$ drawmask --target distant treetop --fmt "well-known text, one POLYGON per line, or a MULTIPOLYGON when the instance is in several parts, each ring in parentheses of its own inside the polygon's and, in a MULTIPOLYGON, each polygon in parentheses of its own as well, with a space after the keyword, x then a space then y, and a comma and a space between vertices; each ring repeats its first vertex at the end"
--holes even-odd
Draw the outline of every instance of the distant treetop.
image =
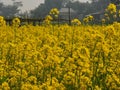
POLYGON ((120 4, 120 0, 111 0, 111 3, 115 3, 113 4, 118 5, 120 4))

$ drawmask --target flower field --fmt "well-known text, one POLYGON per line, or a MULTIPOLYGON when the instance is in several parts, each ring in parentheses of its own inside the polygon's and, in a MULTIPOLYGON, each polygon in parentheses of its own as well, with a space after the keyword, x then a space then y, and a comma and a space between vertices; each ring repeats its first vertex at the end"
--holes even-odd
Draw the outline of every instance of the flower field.
POLYGON ((115 22, 114 24, 110 25, 82 25, 78 26, 74 25, 73 26, 65 25, 47 25, 39 26, 25 25, 20 27, 12 26, 3 26, 5 25, 0 26, 0 90, 120 90, 120 23, 115 22))

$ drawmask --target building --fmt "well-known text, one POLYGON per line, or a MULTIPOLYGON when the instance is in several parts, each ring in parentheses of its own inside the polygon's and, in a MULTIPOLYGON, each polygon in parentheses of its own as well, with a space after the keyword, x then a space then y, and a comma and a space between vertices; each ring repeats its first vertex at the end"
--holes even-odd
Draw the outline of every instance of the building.
POLYGON ((91 13, 85 16, 85 17, 89 16, 93 16, 94 17, 94 21, 97 23, 101 22, 101 21, 104 17, 105 11, 98 11, 100 12, 91 13))
POLYGON ((71 19, 75 18, 77 14, 77 12, 71 8, 62 8, 58 11, 60 11, 59 18, 62 19, 68 20, 71 19))
MULTIPOLYGON (((85 17, 90 16, 90 15, 94 17, 94 20, 95 22, 101 22, 101 20, 105 17, 104 14, 105 14, 105 10, 99 11, 99 12, 91 13, 85 16, 85 17)), ((117 8, 117 10, 120 10, 120 0, 114 0, 112 1, 112 0, 111 0, 111 3, 115 4, 117 8), (113 1, 115 1, 113 2, 113 1), (115 2, 116 1, 116 2, 115 2)))

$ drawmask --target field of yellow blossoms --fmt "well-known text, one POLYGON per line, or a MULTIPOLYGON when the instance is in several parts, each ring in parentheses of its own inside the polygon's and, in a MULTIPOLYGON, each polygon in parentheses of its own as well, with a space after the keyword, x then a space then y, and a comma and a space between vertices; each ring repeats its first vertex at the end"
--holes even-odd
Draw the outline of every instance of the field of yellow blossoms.
MULTIPOLYGON (((38 26, 28 25, 24 25, 20 27, 16 26, 20 23, 18 19, 13 20, 14 25, 10 26, 6 26, 3 17, 0 17, 0 90, 120 90, 120 23, 116 22, 110 25, 79 25, 74 24, 70 26, 66 24, 62 25, 44 25, 38 26)), ((77 22, 79 24, 81 23, 77 19, 72 21, 73 23, 77 22)))

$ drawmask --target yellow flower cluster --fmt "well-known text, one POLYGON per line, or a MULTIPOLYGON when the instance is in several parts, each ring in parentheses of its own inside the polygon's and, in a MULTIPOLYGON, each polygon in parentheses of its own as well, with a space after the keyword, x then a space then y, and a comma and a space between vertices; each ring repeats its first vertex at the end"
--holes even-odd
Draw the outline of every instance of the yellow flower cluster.
POLYGON ((118 17, 120 17, 120 10, 118 10, 118 17))
POLYGON ((50 24, 53 19, 50 15, 47 15, 45 18, 44 23, 48 25, 50 24))
POLYGON ((116 5, 112 4, 109 4, 107 8, 106 9, 104 16, 105 16, 105 21, 109 23, 111 23, 117 20, 117 19, 119 15, 119 11, 118 13, 117 11, 116 5), (117 12, 118 14, 117 16, 117 12))
POLYGON ((6 24, 5 19, 4 21, 4 17, 0 16, 0 26, 5 26, 6 24))
POLYGON ((53 16, 58 17, 59 13, 59 10, 57 8, 53 8, 52 10, 51 8, 50 15, 55 15, 53 16))
POLYGON ((81 25, 81 23, 79 19, 74 19, 71 21, 72 25, 77 25, 77 26, 81 25))
POLYGON ((57 8, 52 8, 54 9, 51 9, 49 13, 51 15, 47 15, 45 18, 44 23, 46 25, 50 25, 51 21, 56 18, 58 18, 59 12, 57 8))
POLYGON ((16 17, 17 18, 15 18, 12 20, 12 24, 14 27, 18 27, 20 24, 20 19, 16 17))
POLYGON ((88 24, 89 23, 93 22, 94 18, 94 17, 90 15, 90 16, 85 17, 83 20, 83 22, 88 24))
MULTIPOLYGON (((115 22, 114 24, 104 26, 96 25, 81 25, 79 26, 59 25, 40 26, 24 25, 18 28, 15 26, 5 26, 7 27, 1 26, 0 29, 0 85, 0 90, 119 90, 120 88, 120 23, 115 22)), ((19 22, 18 18, 17 21, 14 22, 19 22)), ((75 20, 75 23, 79 21, 75 20)))
POLYGON ((111 14, 115 14, 117 12, 116 5, 114 4, 109 4, 106 10, 107 12, 111 14))

